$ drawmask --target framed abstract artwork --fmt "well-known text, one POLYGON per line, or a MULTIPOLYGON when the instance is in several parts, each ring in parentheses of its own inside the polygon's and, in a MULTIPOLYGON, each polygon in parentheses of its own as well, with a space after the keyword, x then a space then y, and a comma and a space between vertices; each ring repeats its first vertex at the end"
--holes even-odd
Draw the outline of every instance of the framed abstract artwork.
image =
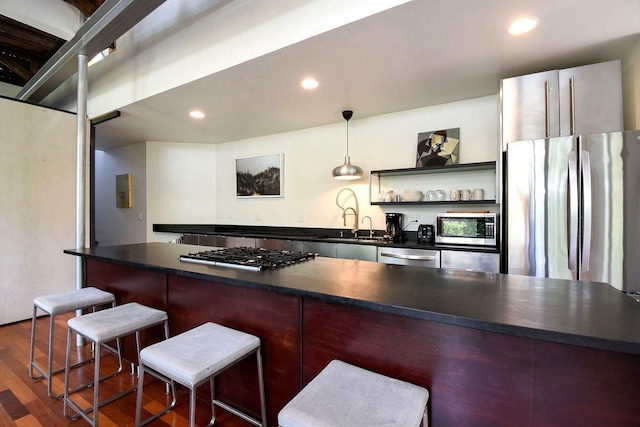
POLYGON ((458 164, 459 158, 460 128, 452 128, 450 129, 425 132, 418 133, 418 138, 416 164, 416 168, 458 164))
POLYGON ((129 173, 126 174, 116 175, 116 206, 119 208, 131 208, 133 204, 132 191, 132 175, 129 173))

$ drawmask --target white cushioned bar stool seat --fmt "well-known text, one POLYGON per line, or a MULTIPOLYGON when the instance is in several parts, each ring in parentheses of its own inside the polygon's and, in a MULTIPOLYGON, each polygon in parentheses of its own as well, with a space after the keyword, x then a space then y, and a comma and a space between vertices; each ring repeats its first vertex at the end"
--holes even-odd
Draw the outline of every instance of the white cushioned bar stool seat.
POLYGON ((391 426, 414 427, 427 424, 427 406, 429 394, 425 388, 363 369, 338 360, 333 360, 278 413, 278 424, 282 427, 357 427, 391 426))
MULTIPOLYGON (((94 312, 100 306, 115 306, 115 298, 113 294, 93 287, 88 287, 69 291, 41 296, 34 299, 34 303, 31 333, 30 355, 29 376, 34 379, 46 378, 47 382, 47 392, 49 397, 60 398, 64 394, 52 395, 52 376, 63 371, 64 367, 53 370, 53 348, 55 316, 58 315, 91 308, 94 312), (47 365, 46 369, 38 364, 35 360, 35 344, 37 317, 39 310, 49 317, 49 325, 47 359, 47 365), (41 376, 34 376, 34 370, 39 372, 41 376)), ((93 358, 82 360, 70 366, 70 368, 77 367, 94 359, 93 358)))
POLYGON ((166 381, 174 381, 188 388, 190 392, 190 427, 195 425, 196 388, 208 380, 211 386, 212 402, 212 414, 210 425, 215 422, 215 405, 220 406, 254 425, 261 426, 265 423, 266 413, 260 341, 258 337, 214 323, 209 322, 168 339, 145 348, 140 353, 140 367, 136 413, 136 426, 144 425, 164 414, 166 410, 155 414, 146 420, 141 420, 144 374, 148 372, 166 381), (251 354, 256 354, 260 397, 262 422, 220 401, 215 398, 214 377, 224 370, 251 354))
MULTIPOLYGON (((128 303, 119 306, 73 318, 68 321, 67 348, 66 360, 69 364, 72 333, 74 332, 79 335, 94 343, 97 349, 103 343, 121 338, 127 335, 136 334, 136 350, 139 358, 140 350, 140 332, 145 329, 162 324, 164 325, 165 340, 169 336, 168 325, 168 317, 166 312, 136 303, 128 303)), ((73 392, 70 388, 68 369, 65 373, 65 387, 63 413, 67 416, 67 405, 72 407, 78 415, 82 417, 92 425, 98 426, 98 409, 103 406, 135 390, 135 386, 99 403, 99 387, 101 379, 100 374, 100 352, 96 351, 94 365, 94 377, 93 404, 88 408, 84 409, 70 397, 73 392), (88 416, 92 411, 93 417, 88 416)))

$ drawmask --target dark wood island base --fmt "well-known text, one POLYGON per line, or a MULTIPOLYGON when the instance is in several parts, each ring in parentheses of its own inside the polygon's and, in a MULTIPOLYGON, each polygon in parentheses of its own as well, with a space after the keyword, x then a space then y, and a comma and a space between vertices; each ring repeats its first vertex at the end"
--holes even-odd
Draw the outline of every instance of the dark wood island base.
MULTIPOLYGON (((277 412, 334 358, 425 387, 430 391, 429 408, 431 426, 492 425, 527 426, 571 425, 638 425, 640 414, 640 305, 603 284, 551 281, 542 294, 540 279, 511 279, 507 276, 465 272, 445 274, 446 270, 386 266, 368 262, 319 258, 307 263, 259 273, 179 263, 177 256, 196 247, 156 243, 64 251, 84 258, 85 284, 113 292, 119 304, 134 301, 168 311, 172 336, 209 320, 256 335, 262 340, 269 424, 276 425, 277 412), (576 310, 562 306, 560 285, 570 289, 578 283, 585 305, 576 310), (549 293, 550 303, 540 303, 540 296, 549 293), (499 306, 481 308, 491 298, 499 306), (522 300, 527 291, 534 300, 522 300), (604 308, 618 312, 605 315, 604 308), (591 305, 594 297, 604 301, 591 305), (505 291, 514 301, 506 301, 505 291)), ((259 417, 259 401, 254 363, 244 361, 223 374, 217 382, 218 397, 259 417)), ((125 349, 128 360, 136 361, 130 349, 125 349)))

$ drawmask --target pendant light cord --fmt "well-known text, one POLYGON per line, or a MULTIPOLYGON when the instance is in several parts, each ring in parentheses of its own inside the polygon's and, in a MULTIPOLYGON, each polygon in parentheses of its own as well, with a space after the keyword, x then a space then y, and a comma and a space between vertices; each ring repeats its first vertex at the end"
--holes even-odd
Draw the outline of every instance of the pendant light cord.
POLYGON ((347 157, 349 157, 349 121, 352 117, 353 113, 354 112, 350 110, 346 110, 342 112, 343 118, 346 120, 347 124, 346 134, 347 150, 347 157))
POLYGON ((346 136, 346 152, 348 158, 349 156, 349 122, 347 119, 346 136))

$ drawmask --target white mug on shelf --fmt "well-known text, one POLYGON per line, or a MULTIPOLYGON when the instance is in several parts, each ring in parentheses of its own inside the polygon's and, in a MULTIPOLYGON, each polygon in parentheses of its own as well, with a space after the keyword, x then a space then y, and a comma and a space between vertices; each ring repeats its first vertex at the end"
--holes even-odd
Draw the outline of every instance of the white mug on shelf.
POLYGON ((451 191, 450 189, 450 200, 455 201, 459 201, 460 199, 460 194, 461 196, 460 190, 456 189, 452 189, 451 191))
POLYGON ((472 194, 473 200, 484 200, 484 190, 482 189, 474 189, 472 194))
POLYGON ((465 190, 461 190, 461 194, 460 196, 461 200, 466 201, 470 200, 471 198, 471 191, 467 189, 463 189, 465 190))

